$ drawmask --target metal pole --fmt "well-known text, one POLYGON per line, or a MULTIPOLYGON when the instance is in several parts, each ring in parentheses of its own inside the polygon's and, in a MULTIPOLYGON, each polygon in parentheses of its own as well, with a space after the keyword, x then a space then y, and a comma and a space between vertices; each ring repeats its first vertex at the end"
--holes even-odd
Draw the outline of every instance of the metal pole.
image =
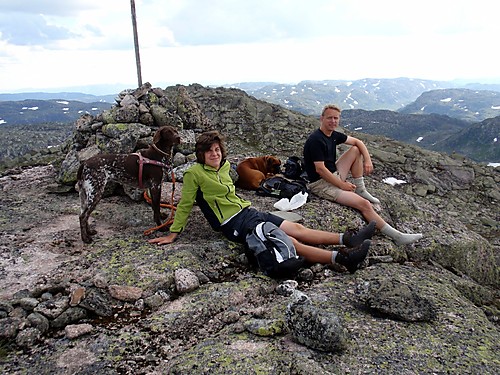
POLYGON ((136 15, 135 4, 135 0, 131 0, 131 7, 132 21, 134 37, 134 42, 135 52, 136 62, 138 81, 138 87, 141 87, 142 85, 141 64, 140 61, 139 45, 137 28, 136 15))

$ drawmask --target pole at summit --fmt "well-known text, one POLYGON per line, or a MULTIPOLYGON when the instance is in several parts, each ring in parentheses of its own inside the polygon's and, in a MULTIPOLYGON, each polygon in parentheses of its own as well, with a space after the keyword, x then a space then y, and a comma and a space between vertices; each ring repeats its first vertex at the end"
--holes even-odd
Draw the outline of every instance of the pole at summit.
POLYGON ((131 5, 132 21, 134 38, 134 42, 136 61, 137 72, 138 82, 138 87, 141 87, 142 85, 141 64, 140 61, 139 45, 137 28, 136 15, 135 4, 135 0, 131 0, 131 5))

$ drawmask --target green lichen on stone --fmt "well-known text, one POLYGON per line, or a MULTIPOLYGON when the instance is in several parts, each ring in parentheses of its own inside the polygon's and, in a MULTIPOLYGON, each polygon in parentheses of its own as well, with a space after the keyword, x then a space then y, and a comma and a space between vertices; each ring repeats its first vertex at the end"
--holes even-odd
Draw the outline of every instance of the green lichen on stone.
POLYGON ((441 265, 447 268, 456 269, 471 277, 480 284, 485 285, 491 285, 496 287, 500 286, 499 271, 495 258, 493 247, 485 241, 477 239, 456 241, 448 246, 443 246, 435 249, 434 255, 432 258, 438 260, 441 265))
POLYGON ((281 334, 285 331, 285 322, 282 320, 274 320, 270 322, 270 324, 265 326, 259 327, 258 331, 258 335, 261 336, 273 336, 281 334))
POLYGON ((158 103, 158 96, 152 92, 149 92, 148 95, 148 99, 151 104, 155 104, 158 103))
POLYGON ((132 334, 129 332, 122 332, 116 339, 115 341, 111 342, 104 354, 104 359, 108 361, 118 363, 122 362, 127 355, 128 348, 133 347, 135 344, 140 343, 141 335, 137 334, 132 334))
POLYGON ((103 131, 104 133, 108 132, 112 133, 119 132, 121 133, 126 132, 129 130, 130 124, 122 123, 114 123, 112 124, 108 124, 103 126, 103 131))
POLYGON ((116 111, 116 107, 114 107, 108 110, 104 110, 102 113, 103 122, 106 124, 110 124, 115 122, 114 114, 116 111))
POLYGON ((158 281, 167 277, 169 268, 165 262, 163 250, 159 247, 150 245, 142 240, 122 238, 114 238, 110 239, 96 241, 91 245, 95 250, 91 251, 87 257, 89 261, 93 262, 96 267, 101 269, 107 276, 110 283, 122 285, 136 286, 145 289, 153 289, 157 287, 158 281))
POLYGON ((175 358, 172 362, 171 373, 204 374, 210 373, 219 374, 290 374, 294 363, 292 351, 285 351, 275 346, 275 342, 268 341, 267 339, 253 340, 250 336, 243 340, 234 337, 229 341, 222 342, 211 339, 202 342, 189 350, 181 356, 175 358), (233 349, 241 346, 239 350, 233 349))

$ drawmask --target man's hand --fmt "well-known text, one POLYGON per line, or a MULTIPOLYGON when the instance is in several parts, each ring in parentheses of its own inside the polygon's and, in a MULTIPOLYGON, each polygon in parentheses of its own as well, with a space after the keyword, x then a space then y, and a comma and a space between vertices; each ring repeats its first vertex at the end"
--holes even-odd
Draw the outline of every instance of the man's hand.
POLYGON ((161 245, 173 243, 174 242, 178 235, 178 233, 170 233, 169 235, 152 239, 148 240, 148 243, 161 245))
POLYGON ((363 167, 364 171, 364 175, 370 175, 373 171, 373 165, 371 161, 365 161, 363 167))
POLYGON ((343 181, 341 186, 340 187, 342 190, 347 191, 355 191, 357 186, 347 181, 343 181))

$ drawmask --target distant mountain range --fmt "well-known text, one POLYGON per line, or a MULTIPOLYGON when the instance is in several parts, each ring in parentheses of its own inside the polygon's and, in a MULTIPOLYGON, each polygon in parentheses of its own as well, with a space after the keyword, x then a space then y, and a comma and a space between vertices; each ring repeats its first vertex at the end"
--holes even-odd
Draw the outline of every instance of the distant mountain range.
POLYGON ((433 113, 445 114, 454 117, 477 121, 500 115, 500 84, 475 84, 457 85, 457 83, 404 78, 390 79, 367 79, 351 81, 304 81, 294 85, 271 83, 246 83, 227 85, 227 87, 240 88, 255 97, 309 115, 319 115, 323 106, 329 103, 334 103, 340 106, 344 110, 351 109, 404 111, 404 113, 426 114, 433 113), (431 100, 434 105, 427 107, 423 104, 431 100), (415 103, 415 107, 408 107, 411 103, 415 103), (468 102, 464 103, 464 96, 468 102), (439 108, 439 112, 433 112, 439 108))
POLYGON ((414 144, 427 149, 441 152, 462 154, 478 162, 491 162, 500 163, 500 116, 474 123, 444 115, 432 114, 427 115, 407 114, 384 110, 368 111, 356 109, 343 111, 341 125, 348 130, 377 135, 381 135, 410 144, 414 144))
POLYGON ((10 101, 37 100, 49 100, 72 101, 78 101, 86 103, 93 103, 97 102, 112 103, 115 101, 116 94, 102 95, 97 95, 89 94, 78 92, 59 92, 55 93, 41 92, 27 92, 25 93, 8 93, 0 94, 0 102, 6 101, 10 101))
POLYGON ((441 114, 470 121, 481 121, 487 118, 495 117, 500 115, 500 92, 496 91, 486 90, 452 89, 446 89, 444 90, 433 90, 424 92, 413 102, 397 111, 401 113, 412 114, 441 114))
MULTIPOLYGON (((396 111, 407 114, 426 114, 435 113, 470 121, 479 121, 500 115, 500 84, 471 84, 459 85, 453 82, 447 82, 405 78, 389 79, 366 79, 351 81, 344 80, 304 81, 294 85, 269 82, 253 82, 229 84, 222 87, 238 88, 257 98, 304 114, 318 116, 324 104, 333 103, 340 105, 342 109, 387 110, 396 111)), ((0 120, 10 124, 27 123, 32 120, 21 119, 28 117, 23 109, 38 107, 38 117, 52 117, 49 115, 43 116, 44 111, 54 111, 54 121, 63 121, 72 117, 60 109, 69 108, 75 114, 82 110, 90 111, 94 108, 108 108, 114 104, 117 94, 96 95, 74 92, 47 93, 43 92, 32 92, 28 93, 0 94, 0 120), (50 101, 53 106, 46 106, 36 101, 50 101), (91 105, 81 105, 75 102, 87 103, 91 105), (24 102, 8 104, 5 102, 19 102, 24 102)))
MULTIPOLYGON (((24 125, 46 123, 71 123, 85 113, 97 115, 104 110, 112 107, 113 103, 101 101, 89 103, 75 100, 53 99, 27 99, 18 101, 0 101, 0 125, 4 124, 13 125, 24 125)), ((78 96, 75 92, 74 96, 78 96)))
MULTIPOLYGON (((231 84, 223 87, 241 89, 257 99, 264 100, 307 115, 319 116, 323 105, 335 102, 343 108, 341 125, 351 130, 385 136, 437 151, 456 152, 481 162, 500 162, 500 84, 467 84, 460 87, 456 83, 403 78, 393 79, 366 79, 354 81, 304 81, 295 85, 261 82, 231 84)), ((0 125, 25 125, 41 123, 72 123, 83 113, 97 114, 113 106, 116 95, 92 95, 80 93, 41 93, 0 94, 0 125)))

